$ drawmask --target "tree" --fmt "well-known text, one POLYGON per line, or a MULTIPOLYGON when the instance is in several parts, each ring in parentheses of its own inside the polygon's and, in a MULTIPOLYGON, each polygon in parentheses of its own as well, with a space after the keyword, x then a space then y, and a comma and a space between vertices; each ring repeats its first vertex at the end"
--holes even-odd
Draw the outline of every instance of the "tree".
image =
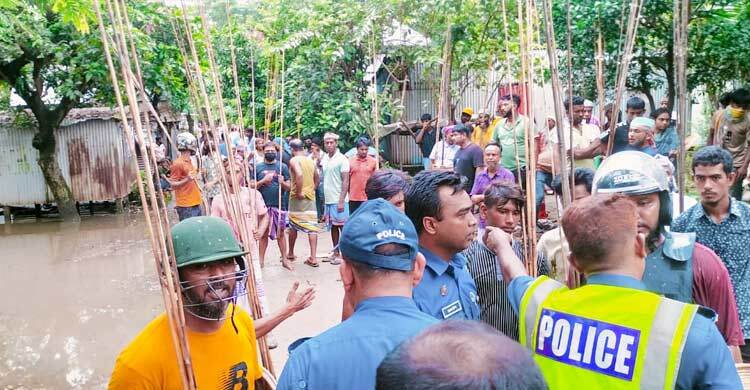
MULTIPOLYGON (((688 88, 692 89, 698 86, 705 86, 709 94, 714 94, 730 81, 749 78, 746 65, 750 59, 750 52, 736 49, 750 43, 750 14, 747 0, 740 2, 728 0, 705 0, 691 3, 688 48, 688 88)), ((600 31, 605 41, 605 79, 610 93, 614 86, 616 66, 620 59, 623 25, 626 21, 628 3, 612 0, 595 1, 570 0, 572 20, 571 32, 574 92, 587 96, 596 96, 595 57, 596 40, 600 31)), ((672 0, 650 0, 644 2, 635 43, 634 55, 628 74, 627 85, 629 89, 644 93, 653 109, 655 104, 652 94, 654 88, 665 84, 670 98, 669 106, 673 106, 675 94, 674 68, 672 0)), ((555 2, 553 9, 556 39, 560 48, 565 50, 567 37, 567 2, 555 2)), ((563 66, 563 79, 567 78, 568 69, 563 66)))
MULTIPOLYGON (((35 119, 37 130, 32 144, 39 152, 38 164, 63 218, 67 221, 79 221, 72 192, 65 180, 57 160, 55 134, 64 118, 73 107, 102 103, 111 103, 114 99, 106 65, 103 60, 102 45, 98 34, 88 34, 89 22, 92 18, 92 5, 86 0, 40 1, 14 1, 0 5, 0 82, 10 86, 25 102, 35 119)), ((134 24, 133 35, 137 38, 146 87, 151 97, 168 97, 181 106, 185 106, 186 96, 178 52, 161 33, 168 30, 166 21, 154 5, 133 5, 134 24)))

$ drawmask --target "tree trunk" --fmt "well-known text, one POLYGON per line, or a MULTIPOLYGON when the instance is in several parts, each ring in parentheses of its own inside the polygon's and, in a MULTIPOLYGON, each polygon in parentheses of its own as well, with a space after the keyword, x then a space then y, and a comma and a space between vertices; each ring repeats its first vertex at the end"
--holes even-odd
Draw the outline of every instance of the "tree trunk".
POLYGON ((80 222, 80 217, 76 209, 75 201, 71 190, 64 178, 56 157, 56 143, 53 129, 44 129, 49 126, 39 122, 39 132, 34 138, 33 146, 39 150, 39 156, 38 163, 43 174, 45 181, 51 192, 58 207, 59 212, 64 221, 69 222, 80 222))

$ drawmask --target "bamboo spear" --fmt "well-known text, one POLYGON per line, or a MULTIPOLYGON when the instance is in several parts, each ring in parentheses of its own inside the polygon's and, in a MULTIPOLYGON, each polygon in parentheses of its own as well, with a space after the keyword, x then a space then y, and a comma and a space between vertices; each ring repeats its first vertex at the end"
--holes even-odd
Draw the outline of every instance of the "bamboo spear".
POLYGON ((604 125, 605 121, 604 102, 605 98, 604 75, 603 69, 604 65, 603 42, 603 38, 600 25, 599 27, 597 43, 596 66, 597 97, 599 104, 599 118, 600 130, 604 125))
MULTIPOLYGON (((574 132, 573 119, 573 83, 572 50, 571 25, 572 21, 571 10, 571 4, 570 0, 567 0, 566 24, 566 28, 567 70, 568 105, 568 119, 570 147, 571 152, 570 161, 570 172, 575 173, 575 159, 573 155, 573 136, 574 132)), ((574 176, 572 173, 569 178, 571 189, 575 187, 574 176)), ((564 157, 560 157, 564 160, 564 157)))
MULTIPOLYGON (((674 23, 674 61, 676 70, 675 75, 675 83, 677 91, 677 119, 676 124, 679 141, 679 146, 676 172, 677 174, 679 193, 679 208, 680 212, 684 212, 685 172, 685 132, 688 119, 687 112, 687 101, 688 97, 686 73, 688 31, 690 0, 676 0, 674 3, 673 13, 674 23)), ((742 180, 741 177, 736 180, 742 180)))
MULTIPOLYGON (((192 389, 196 387, 185 330, 184 316, 181 297, 176 287, 179 283, 176 276, 176 267, 173 256, 173 251, 167 251, 167 245, 171 248, 172 244, 170 239, 165 239, 165 231, 161 225, 160 212, 154 186, 152 180, 146 181, 150 192, 151 204, 157 207, 155 211, 158 230, 154 231, 154 222, 151 218, 151 212, 142 181, 137 180, 138 186, 155 258, 157 270, 162 288, 162 295, 171 332, 175 352, 179 362, 180 375, 184 389, 192 389)), ((123 128, 131 153, 135 156, 135 147, 133 138, 127 131, 129 127, 120 91, 119 82, 110 51, 108 35, 105 28, 98 0, 94 0, 95 9, 98 25, 111 78, 119 110, 124 124, 123 128)), ((133 117, 137 119, 138 108, 134 90, 127 73, 123 72, 126 87, 133 117)), ((111 4, 107 2, 112 24, 120 46, 120 53, 124 52, 122 33, 114 21, 111 4)), ((140 119, 135 120, 136 132, 144 156, 146 151, 141 131, 140 119)), ((147 174, 151 173, 150 161, 146 157, 144 164, 147 174)), ((126 57, 120 56, 121 68, 129 65, 126 57)), ((165 226, 168 235, 169 227, 165 226)))
POLYGON ((626 38, 618 72, 615 93, 615 99, 613 109, 613 117, 610 123, 609 135, 608 140, 607 155, 611 155, 614 144, 616 125, 616 121, 617 115, 614 113, 619 112, 623 92, 624 92, 628 73, 628 69, 632 56, 635 38, 639 21, 640 12, 643 4, 642 0, 633 0, 631 3, 628 21, 626 38))

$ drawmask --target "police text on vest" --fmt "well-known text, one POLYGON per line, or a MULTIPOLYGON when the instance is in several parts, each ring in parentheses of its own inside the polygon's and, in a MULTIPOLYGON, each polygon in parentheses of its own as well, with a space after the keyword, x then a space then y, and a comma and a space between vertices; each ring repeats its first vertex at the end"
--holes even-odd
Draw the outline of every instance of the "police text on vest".
POLYGON ((543 308, 537 326, 537 337, 535 349, 536 354, 545 356, 556 361, 627 380, 632 380, 637 356, 640 330, 625 327, 583 317, 568 314, 543 308))

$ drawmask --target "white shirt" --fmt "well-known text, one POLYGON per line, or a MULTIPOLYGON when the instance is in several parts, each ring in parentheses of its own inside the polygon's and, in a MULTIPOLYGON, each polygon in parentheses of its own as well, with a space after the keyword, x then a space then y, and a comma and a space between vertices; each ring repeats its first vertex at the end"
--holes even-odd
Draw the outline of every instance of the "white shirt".
POLYGON ((451 145, 446 143, 442 140, 439 140, 434 146, 430 154, 429 158, 433 163, 433 168, 452 168, 455 156, 455 155, 460 148, 459 146, 455 144, 451 145))
POLYGON ((321 160, 323 174, 324 196, 325 204, 338 204, 342 190, 342 173, 348 173, 350 170, 349 160, 337 149, 335 153, 332 157, 327 153, 325 153, 321 160))

